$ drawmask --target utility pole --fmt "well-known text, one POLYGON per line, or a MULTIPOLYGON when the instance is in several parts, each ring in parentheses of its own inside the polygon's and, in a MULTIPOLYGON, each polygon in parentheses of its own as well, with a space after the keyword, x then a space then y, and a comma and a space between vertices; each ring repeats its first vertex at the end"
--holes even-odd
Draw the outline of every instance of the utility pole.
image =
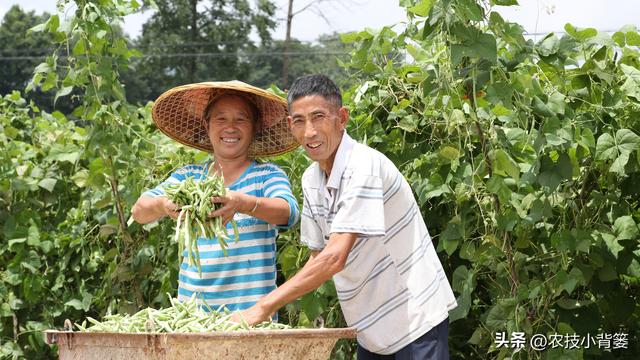
POLYGON ((289 56, 291 36, 291 31, 293 15, 293 0, 289 0, 288 3, 287 24, 285 43, 285 48, 283 56, 282 81, 282 86, 287 89, 288 86, 288 76, 289 60, 289 56))
MULTIPOLYGON (((198 17, 197 6, 198 0, 191 0, 191 16, 192 14, 191 23, 191 41, 194 45, 198 40, 198 32, 197 21, 198 17)), ((189 62, 189 77, 190 83, 194 83, 195 81, 197 59, 195 56, 191 56, 189 62)))
MULTIPOLYGON (((289 57, 291 38, 292 19, 298 14, 307 10, 310 10, 320 17, 324 19, 327 24, 330 24, 329 20, 318 6, 319 4, 333 2, 333 0, 310 0, 305 6, 294 12, 293 9, 293 4, 294 0, 288 0, 287 22, 286 35, 284 47, 282 74, 282 85, 285 89, 288 85, 289 57)), ((345 6, 353 1, 343 1, 335 3, 345 6)))

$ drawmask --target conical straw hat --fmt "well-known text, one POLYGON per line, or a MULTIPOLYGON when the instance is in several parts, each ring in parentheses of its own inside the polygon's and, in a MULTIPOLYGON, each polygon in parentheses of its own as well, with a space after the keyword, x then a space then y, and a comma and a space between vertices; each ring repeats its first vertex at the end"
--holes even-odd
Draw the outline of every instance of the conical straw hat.
POLYGON ((227 82, 206 82, 179 86, 171 89, 162 94, 155 102, 152 109, 152 118, 162 132, 174 140, 191 147, 212 153, 213 149, 205 125, 204 112, 210 101, 224 94, 235 94, 247 98, 255 104, 260 114, 260 129, 257 130, 249 149, 249 157, 264 157, 275 156, 289 151, 299 146, 290 130, 287 121, 287 104, 285 99, 264 90, 239 81, 229 81, 227 82))

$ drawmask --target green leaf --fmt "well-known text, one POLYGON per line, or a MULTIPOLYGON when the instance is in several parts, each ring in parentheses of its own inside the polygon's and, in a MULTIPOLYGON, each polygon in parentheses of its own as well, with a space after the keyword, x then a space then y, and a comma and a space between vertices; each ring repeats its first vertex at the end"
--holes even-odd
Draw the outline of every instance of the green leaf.
POLYGON ((46 62, 43 62, 36 66, 33 72, 36 74, 39 73, 47 73, 53 70, 50 65, 46 62))
POLYGON ((556 249, 560 251, 575 250, 576 244, 576 240, 573 235, 569 230, 562 230, 552 234, 550 239, 551 243, 556 249))
POLYGON ((616 259, 618 257, 618 253, 622 250, 624 249, 622 245, 619 244, 617 239, 615 235, 608 233, 602 232, 598 232, 597 231, 596 236, 602 239, 609 250, 613 255, 616 259))
POLYGON ((589 300, 582 300, 566 298, 561 298, 563 299, 560 299, 556 302, 561 308, 569 310, 573 310, 577 309, 593 304, 593 301, 589 300))
POLYGON ((457 160, 460 156, 460 152, 455 148, 451 146, 444 146, 439 150, 438 155, 441 157, 450 161, 452 161, 457 160))
POLYGON ((407 9, 409 11, 408 12, 412 13, 421 17, 427 17, 432 8, 434 4, 434 0, 421 0, 418 4, 407 9))
POLYGON ((83 310, 84 308, 83 303, 81 300, 77 299, 73 299, 68 301, 63 305, 66 307, 71 307, 77 310, 83 310))
POLYGON ((592 150, 592 149, 596 147, 596 143, 595 138, 592 131, 588 128, 584 128, 582 131, 578 141, 579 146, 580 145, 586 150, 587 150, 589 154, 592 150))
POLYGON ((533 112, 542 117, 551 117, 555 115, 555 114, 538 96, 534 96, 533 101, 533 112))
POLYGON ((15 250, 14 247, 15 244, 19 244, 23 243, 27 241, 27 239, 25 236, 24 238, 20 238, 10 239, 8 242, 8 246, 10 250, 15 250))
POLYGON ((455 9, 459 13, 467 20, 474 21, 481 21, 485 18, 483 17, 484 13, 483 9, 479 6, 476 0, 458 0, 458 3, 455 9))
POLYGON ((305 294, 300 300, 302 310, 306 315, 310 321, 312 321, 322 314, 326 307, 326 298, 322 296, 318 296, 316 292, 305 294))
POLYGON ((543 56, 548 56, 557 53, 560 47, 560 43, 559 39, 554 35, 556 34, 551 33, 544 38, 539 44, 536 49, 539 54, 543 56))
MULTIPOLYGON (((618 278, 618 274, 613 264, 606 264, 601 268, 599 269, 598 274, 598 278, 599 280, 604 282, 617 280, 618 278)), ((617 251, 616 253, 616 259, 617 257, 617 251)))
POLYGON ((636 69, 635 67, 624 64, 620 64, 620 67, 627 78, 620 88, 627 96, 635 98, 638 101, 640 101, 640 70, 636 69))
POLYGON ((57 91, 55 96, 54 99, 54 104, 56 103, 58 98, 61 97, 65 96, 71 93, 73 89, 73 86, 69 86, 61 88, 57 91))
POLYGON ((563 290, 570 294, 572 293, 576 286, 578 282, 576 279, 568 275, 566 271, 562 270, 557 273, 553 279, 554 288, 555 290, 555 295, 557 296, 561 294, 563 290))
POLYGON ((516 212, 508 208, 504 213, 499 214, 496 218, 496 223, 497 221, 498 228, 508 231, 513 231, 514 227, 517 225, 520 219, 516 212))
POLYGON ((626 44, 625 34, 623 32, 617 31, 612 36, 612 38, 616 44, 617 45, 621 47, 624 47, 626 44))
POLYGON ((340 34, 340 38, 343 43, 352 43, 356 41, 360 38, 360 32, 350 32, 346 33, 340 34))
POLYGON ((609 169, 610 172, 616 173, 621 176, 627 175, 626 174, 625 167, 629 160, 629 152, 622 152, 611 165, 609 169))
POLYGON ((452 288, 461 295, 457 298, 458 306, 450 314, 450 318, 452 322, 467 316, 471 307, 471 295, 475 287, 475 275, 473 271, 469 271, 464 265, 460 265, 454 272, 452 276, 452 288))
POLYGON ((71 178, 75 185, 79 187, 83 187, 87 186, 87 182, 89 177, 89 171, 86 169, 81 169, 72 176, 71 178))
POLYGON ((495 5, 503 6, 507 6, 518 5, 518 4, 517 0, 491 0, 491 3, 495 5))
POLYGON ((507 321, 515 317, 515 309, 517 302, 514 298, 510 298, 508 299, 498 299, 496 304, 490 309, 487 316, 486 323, 487 327, 492 331, 504 331, 507 327, 507 321))
POLYGON ((640 136, 637 135, 632 131, 628 129, 621 129, 616 132, 616 142, 620 152, 625 152, 623 151, 631 152, 640 149, 640 136))
POLYGON ((443 232, 440 235, 440 239, 442 240, 443 246, 448 255, 450 255, 454 253, 458 246, 459 242, 465 238, 465 230, 460 218, 455 216, 452 220, 450 220, 443 232))
POLYGON ((57 32, 58 29, 60 24, 59 17, 57 14, 55 14, 50 16, 50 17, 45 24, 46 24, 46 28, 49 32, 53 33, 57 32))
POLYGON ((453 124, 458 125, 466 124, 464 112, 462 110, 458 109, 453 109, 450 116, 449 117, 449 121, 453 124))
POLYGON ((56 87, 57 86, 58 76, 55 72, 48 72, 46 76, 44 81, 41 86, 43 92, 44 91, 48 91, 56 87))
POLYGON ((76 146, 70 145, 62 146, 56 144, 56 145, 52 146, 48 156, 46 158, 47 160, 54 161, 74 163, 77 161, 80 156, 80 152, 78 150, 76 146))
POLYGON ((466 27, 461 25, 453 28, 452 33, 461 40, 460 43, 454 44, 451 45, 451 60, 455 66, 459 64, 464 57, 468 57, 473 61, 485 59, 492 63, 495 63, 497 58, 497 49, 496 38, 490 34, 484 33, 473 27, 466 27))
POLYGON ((93 295, 85 291, 83 291, 82 308, 84 311, 88 311, 91 307, 92 299, 93 299, 93 295))
POLYGON ((29 29, 28 32, 40 32, 44 31, 46 26, 46 22, 37 25, 29 29))
POLYGON ((461 293, 466 285, 468 280, 471 276, 466 266, 460 264, 454 271, 452 278, 452 287, 454 291, 461 293))
POLYGON ((596 160, 607 160, 614 159, 618 156, 618 151, 616 146, 614 137, 607 133, 604 133, 598 137, 596 148, 596 160))
POLYGON ((552 191, 556 189, 561 182, 572 178, 573 172, 573 165, 569 156, 567 153, 561 153, 558 158, 558 160, 554 162, 548 155, 543 156, 541 160, 540 171, 537 178, 540 185, 548 187, 552 191))
POLYGON ((493 171, 498 175, 507 176, 507 175, 517 181, 519 180, 520 171, 518 166, 514 160, 502 149, 497 149, 494 153, 493 171))
POLYGON ((503 202, 507 202, 511 196, 511 191, 502 178, 498 176, 492 176, 486 184, 487 190, 494 194, 498 195, 499 199, 503 202))
POLYGON ((404 131, 412 133, 417 131, 418 129, 418 119, 413 115, 409 115, 400 119, 397 126, 404 131))
POLYGON ((584 41, 590 38, 595 37, 598 33, 597 29, 591 28, 587 28, 581 29, 577 28, 570 24, 566 24, 564 28, 568 35, 580 41, 584 41))
POLYGON ((50 240, 45 240, 40 243, 40 247, 43 251, 46 254, 50 252, 53 247, 53 242, 49 241, 50 240))
POLYGON ((457 305, 454 309, 449 312, 449 321, 452 323, 456 321, 467 317, 472 304, 471 297, 472 296, 466 291, 456 298, 457 305))
POLYGON ((633 31, 629 31, 625 33, 626 40, 626 44, 630 46, 640 46, 640 34, 637 33, 639 32, 633 31))
POLYGON ((491 109, 492 113, 498 117, 506 116, 511 114, 513 112, 512 111, 501 104, 499 104, 497 105, 491 109))
POLYGON ((317 289, 318 294, 326 296, 330 296, 334 297, 337 296, 335 285, 332 280, 330 280, 325 282, 319 287, 317 289))
POLYGON ((615 138, 607 133, 601 135, 598 139, 596 147, 596 160, 610 160, 615 159, 609 170, 609 171, 623 175, 625 174, 625 167, 629 160, 630 153, 640 148, 640 137, 628 129, 621 129, 616 132, 615 138))
POLYGON ((447 240, 443 240, 443 247, 448 255, 450 256, 454 253, 458 246, 460 240, 458 239, 445 239, 447 240))
POLYGON ((78 40, 73 48, 72 52, 74 56, 84 55, 85 51, 85 45, 83 40, 78 40))
POLYGON ((14 314, 13 313, 9 304, 5 302, 4 302, 0 304, 0 317, 10 317, 14 314))
POLYGON ((11 126, 6 126, 4 129, 4 134, 7 138, 12 139, 16 139, 21 133, 19 130, 11 126))
POLYGON ((637 239, 639 232, 638 227, 634 221, 632 216, 627 215, 617 218, 615 221, 613 227, 614 234, 616 234, 616 240, 632 240, 637 239))
POLYGON ((35 222, 31 218, 30 221, 30 225, 28 229, 27 244, 31 246, 36 246, 40 245, 40 233, 38 227, 35 222))
POLYGON ((462 245, 460 249, 460 253, 459 254, 460 258, 468 260, 472 260, 474 257, 476 249, 474 243, 470 241, 465 241, 462 245))
POLYGON ((566 108, 565 100, 565 96, 559 92, 555 92, 549 97, 548 104, 548 108, 555 113, 558 114, 564 115, 565 113, 565 106, 566 108))
POLYGON ((57 182, 57 179, 49 178, 45 178, 38 182, 38 186, 39 186, 49 191, 49 192, 53 192, 54 187, 57 182))

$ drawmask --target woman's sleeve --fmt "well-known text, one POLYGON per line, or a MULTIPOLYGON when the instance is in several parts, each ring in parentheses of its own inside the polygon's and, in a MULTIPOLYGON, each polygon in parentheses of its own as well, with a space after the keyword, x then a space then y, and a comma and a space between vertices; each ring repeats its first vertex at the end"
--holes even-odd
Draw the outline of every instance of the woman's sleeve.
POLYGON ((292 193, 288 176, 278 167, 272 164, 272 170, 265 176, 263 184, 263 196, 269 198, 279 198, 283 199, 288 203, 290 212, 287 224, 278 224, 276 228, 285 230, 295 225, 300 220, 300 212, 298 203, 292 193))
POLYGON ((165 180, 154 188, 148 190, 142 193, 142 196, 154 197, 159 197, 166 196, 164 189, 167 185, 172 184, 179 184, 183 181, 189 176, 194 176, 197 166, 186 166, 179 169, 174 172, 165 180))

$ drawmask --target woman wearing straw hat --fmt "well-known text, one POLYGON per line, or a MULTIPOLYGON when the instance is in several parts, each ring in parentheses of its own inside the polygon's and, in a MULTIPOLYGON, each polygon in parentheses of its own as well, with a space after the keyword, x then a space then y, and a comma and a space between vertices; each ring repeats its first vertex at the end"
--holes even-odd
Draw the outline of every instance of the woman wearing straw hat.
POLYGON ((166 216, 177 218, 176 206, 165 196, 164 185, 172 183, 179 183, 191 175, 197 180, 214 171, 224 175, 225 186, 229 189, 225 197, 211 199, 223 205, 210 216, 221 216, 230 230, 229 220, 234 219, 239 226, 239 242, 229 242, 226 257, 215 239, 197 239, 202 268, 201 276, 194 264, 189 267, 185 252, 179 275, 178 298, 184 301, 196 293, 214 308, 224 305, 231 310, 241 310, 249 307, 276 287, 275 240, 278 229, 286 229, 299 221, 299 209, 286 174, 274 164, 253 159, 282 154, 298 146, 289 129, 286 118, 286 101, 275 95, 238 81, 192 84, 173 88, 160 96, 152 108, 153 120, 162 132, 181 143, 213 154, 212 159, 204 164, 183 166, 155 188, 143 193, 132 209, 133 219, 143 224, 155 221, 166 216))

